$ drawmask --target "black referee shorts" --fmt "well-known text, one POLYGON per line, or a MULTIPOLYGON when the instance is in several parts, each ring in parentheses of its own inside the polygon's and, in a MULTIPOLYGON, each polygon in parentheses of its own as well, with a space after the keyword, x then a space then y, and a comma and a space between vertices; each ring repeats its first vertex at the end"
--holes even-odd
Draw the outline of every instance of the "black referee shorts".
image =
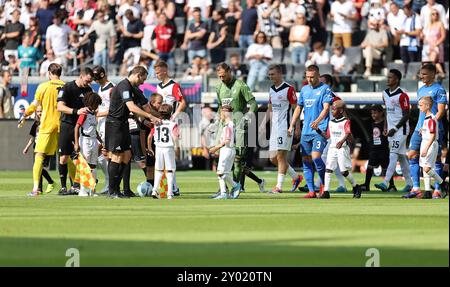
POLYGON ((75 126, 65 122, 61 122, 60 127, 60 132, 58 142, 58 151, 60 155, 72 155, 72 154, 74 150, 74 132, 75 126))
POLYGON ((107 120, 105 124, 105 145, 107 150, 114 153, 121 153, 128 150, 131 150, 131 140, 129 132, 129 127, 127 121, 126 123, 115 121, 109 121, 107 120))
POLYGON ((377 167, 380 166, 384 169, 386 169, 388 167, 389 163, 389 151, 384 151, 374 150, 369 153, 369 158, 368 165, 373 167, 377 167))

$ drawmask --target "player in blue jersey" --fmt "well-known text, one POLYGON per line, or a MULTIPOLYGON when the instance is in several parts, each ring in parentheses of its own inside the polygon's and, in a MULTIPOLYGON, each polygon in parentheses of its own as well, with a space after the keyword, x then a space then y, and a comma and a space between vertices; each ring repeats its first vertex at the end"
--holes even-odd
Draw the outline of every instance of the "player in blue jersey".
MULTIPOLYGON (((441 160, 441 148, 444 135, 444 129, 442 121, 445 111, 445 107, 447 103, 446 91, 439 83, 435 82, 436 68, 433 64, 424 64, 421 68, 420 73, 421 79, 424 84, 417 92, 417 98, 418 102, 422 97, 430 96, 433 100, 432 112, 438 122, 438 136, 439 149, 435 169, 436 173, 442 176, 443 166, 441 160)), ((420 112, 418 121, 415 129, 410 141, 409 152, 408 156, 410 164, 410 170, 413 181, 413 187, 410 193, 404 196, 406 198, 413 198, 420 194, 420 177, 419 156, 420 146, 422 139, 420 132, 422 126, 425 118, 425 113, 420 112)), ((435 191, 440 191, 440 185, 435 183, 435 191)))
POLYGON ((300 143, 301 147, 304 176, 308 186, 309 192, 304 198, 313 198, 317 197, 314 188, 314 171, 311 163, 314 162, 315 168, 319 175, 321 184, 319 197, 322 195, 324 182, 325 170, 325 165, 321 157, 323 151, 327 143, 327 139, 321 135, 322 131, 326 131, 328 126, 329 116, 329 111, 332 101, 332 95, 330 87, 320 81, 320 77, 319 68, 315 65, 309 65, 306 70, 306 79, 309 83, 301 89, 296 108, 287 133, 291 136, 301 113, 304 109, 304 122, 302 130, 300 143))

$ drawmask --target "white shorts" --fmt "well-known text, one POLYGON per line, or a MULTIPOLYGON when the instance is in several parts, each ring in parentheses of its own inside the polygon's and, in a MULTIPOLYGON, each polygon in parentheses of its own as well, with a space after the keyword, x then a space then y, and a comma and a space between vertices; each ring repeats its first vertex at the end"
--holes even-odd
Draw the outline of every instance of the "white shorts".
POLYGON ((168 170, 175 171, 176 169, 176 162, 175 151, 173 147, 156 147, 155 156, 155 169, 158 170, 164 170, 170 171, 168 170))
MULTIPOLYGON (((435 166, 436 161, 438 153, 438 142, 436 141, 435 140, 428 150, 427 155, 424 157, 420 156, 419 161, 420 168, 421 167, 427 167, 434 168, 435 166)), ((424 147, 424 143, 422 142, 420 149, 420 154, 421 154, 424 147)))
POLYGON ((327 155, 326 168, 326 169, 334 171, 334 170, 339 167, 340 172, 344 172, 348 170, 351 170, 352 166, 352 164, 350 152, 350 148, 347 146, 338 149, 334 147, 329 147, 327 155))
POLYGON ((217 167, 217 173, 223 174, 228 173, 230 173, 232 169, 235 157, 236 151, 234 148, 230 148, 222 147, 220 150, 219 159, 217 167))
POLYGON ((272 130, 270 138, 269 147, 269 151, 273 151, 284 150, 290 151, 291 149, 293 138, 292 136, 289 137, 287 133, 287 129, 286 131, 277 131, 272 130))
POLYGON ((403 128, 402 128, 396 132, 392 137, 388 137, 390 152, 393 153, 402 154, 406 154, 407 152, 407 148, 406 144, 407 140, 407 135, 403 135, 403 128))
POLYGON ((124 60, 126 61, 129 68, 130 69, 139 64, 140 57, 141 51, 141 47, 131 47, 133 48, 128 48, 124 53, 124 60))
POLYGON ((90 137, 80 136, 80 149, 83 156, 89 164, 93 165, 97 165, 98 157, 98 142, 96 138, 94 137, 90 137))

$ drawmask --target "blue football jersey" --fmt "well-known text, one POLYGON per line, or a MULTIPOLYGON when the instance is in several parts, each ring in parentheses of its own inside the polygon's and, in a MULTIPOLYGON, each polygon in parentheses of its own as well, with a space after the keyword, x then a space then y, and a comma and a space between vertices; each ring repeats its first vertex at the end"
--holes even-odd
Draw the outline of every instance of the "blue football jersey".
MULTIPOLYGON (((438 111, 438 104, 447 104, 446 90, 438 83, 436 82, 429 86, 424 85, 420 88, 417 93, 417 97, 418 101, 423 97, 428 96, 432 97, 433 101, 432 112, 435 116, 438 111)), ((425 113, 420 112, 418 121, 415 130, 419 131, 423 124, 425 117, 425 113)), ((439 129, 443 129, 443 125, 442 120, 439 120, 438 125, 439 129)))
MULTIPOLYGON (((305 85, 301 90, 297 104, 304 108, 304 121, 302 131, 302 136, 317 136, 317 132, 310 127, 310 124, 319 117, 320 113, 323 111, 323 107, 324 103, 332 104, 332 92, 329 86, 321 82, 317 87, 313 87, 309 85, 305 85)), ((325 131, 327 130, 329 119, 329 114, 327 113, 326 117, 320 122, 319 127, 320 130, 325 131)))

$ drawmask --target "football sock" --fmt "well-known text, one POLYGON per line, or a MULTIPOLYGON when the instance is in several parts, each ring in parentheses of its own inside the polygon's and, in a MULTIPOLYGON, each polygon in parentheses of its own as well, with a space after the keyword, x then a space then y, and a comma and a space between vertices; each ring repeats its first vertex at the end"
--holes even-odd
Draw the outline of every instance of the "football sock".
POLYGON ((244 188, 245 183, 246 171, 244 168, 244 172, 241 173, 241 176, 239 182, 240 183, 242 188, 244 188))
POLYGON ((220 175, 222 176, 218 176, 219 183, 220 189, 221 194, 225 194, 226 192, 226 184, 224 178, 225 175, 220 175))
POLYGON ((33 189, 34 191, 38 189, 39 187, 39 183, 41 180, 41 176, 43 167, 43 163, 45 158, 45 155, 37 153, 35 155, 35 160, 33 166, 33 189))
POLYGON ((249 172, 246 174, 249 178, 253 180, 257 183, 259 184, 263 181, 251 171, 247 171, 249 172))
POLYGON ((167 195, 171 195, 173 196, 174 181, 175 175, 173 172, 168 172, 166 173, 168 189, 167 195))
POLYGON ((68 169, 67 164, 61 164, 61 162, 58 166, 59 174, 60 174, 60 178, 61 188, 66 188, 67 181, 67 177, 68 169))
MULTIPOLYGON (((68 173, 71 180, 72 182, 75 179, 76 169, 75 165, 71 158, 69 157, 67 164, 68 169, 68 173)), ((76 183, 72 185, 78 187, 79 187, 79 184, 76 183)))
POLYGON ((276 187, 281 190, 282 190, 282 185, 284 180, 285 174, 279 173, 278 174, 276 187))
POLYGON ((118 193, 119 189, 118 187, 117 189, 117 183, 120 177, 120 164, 115 162, 111 161, 108 166, 109 178, 109 193, 112 194, 118 193))
POLYGON ((339 187, 340 186, 345 188, 346 184, 345 186, 345 181, 344 177, 339 169, 340 168, 336 168, 334 171, 334 173, 339 183, 339 187))
POLYGON ((424 183, 425 191, 431 191, 431 179, 429 174, 424 172, 423 175, 424 183))
POLYGON ((355 187, 357 185, 353 176, 351 172, 349 171, 346 177, 346 178, 349 182, 350 184, 351 182, 352 187, 355 187))
POLYGON ((124 166, 122 175, 123 177, 123 190, 129 191, 130 189, 130 185, 131 167, 131 162, 124 166))
POLYGON ((243 171, 243 167, 241 162, 235 160, 234 164, 233 179, 236 182, 240 182, 241 175, 243 171))
POLYGON ((420 173, 419 158, 417 157, 414 158, 409 160, 410 170, 411 175, 413 183, 413 187, 416 188, 420 188, 420 173))
POLYGON ((41 179, 42 181, 42 176, 44 177, 49 184, 53 184, 54 182, 48 171, 46 169, 42 169, 42 174, 41 179))
POLYGON ((100 155, 98 161, 98 165, 101 169, 104 174, 105 178, 105 186, 107 186, 109 185, 109 181, 108 164, 108 160, 102 155, 100 155))
POLYGON ((364 184, 367 190, 370 190, 370 185, 371 179, 373 175, 373 168, 368 166, 367 170, 366 171, 365 184, 364 184))
POLYGON ((389 189, 391 187, 395 187, 395 183, 393 177, 392 177, 389 182, 389 189))
POLYGON ((389 164, 387 169, 386 174, 384 181, 384 183, 387 187, 389 181, 390 181, 393 176, 394 175, 398 159, 398 154, 396 153, 390 153, 389 160, 389 164))
MULTIPOLYGON (((443 181, 439 174, 433 169, 430 169, 427 173, 429 177, 434 179, 436 184, 440 185, 443 181)), ((440 191, 440 188, 439 189, 440 191)))
POLYGON ((412 187, 413 185, 412 178, 411 180, 410 168, 407 156, 405 155, 399 155, 399 160, 403 175, 404 178, 406 182, 406 184, 412 187))
MULTIPOLYGON (((442 162, 440 162, 436 161, 435 165, 434 170, 440 177, 441 179, 443 176, 443 166, 442 162)), ((439 184, 436 180, 435 182, 435 190, 440 190, 440 182, 439 184)))
POLYGON ((144 173, 145 178, 147 175, 147 167, 145 167, 143 168, 142 169, 144 173))
POLYGON ((325 169, 325 165, 321 157, 313 159, 314 165, 315 163, 316 171, 317 171, 319 175, 321 185, 322 184, 324 184, 325 169))
POLYGON ((324 186, 324 191, 329 191, 331 179, 331 174, 330 172, 326 172, 324 177, 325 181, 324 186))
POLYGON ((303 167, 305 180, 307 184, 308 188, 310 192, 314 192, 315 191, 314 186, 314 179, 313 181, 314 176, 312 164, 310 161, 303 161, 303 167))
POLYGON ((293 180, 296 180, 298 177, 298 175, 296 171, 289 165, 288 166, 288 167, 286 171, 293 180))
POLYGON ((153 186, 153 190, 154 190, 158 191, 159 189, 160 183, 163 176, 163 171, 155 170, 154 182, 155 184, 153 186))
POLYGON ((237 184, 236 183, 233 179, 230 174, 226 173, 228 174, 224 174, 224 179, 226 183, 233 187, 237 184))

